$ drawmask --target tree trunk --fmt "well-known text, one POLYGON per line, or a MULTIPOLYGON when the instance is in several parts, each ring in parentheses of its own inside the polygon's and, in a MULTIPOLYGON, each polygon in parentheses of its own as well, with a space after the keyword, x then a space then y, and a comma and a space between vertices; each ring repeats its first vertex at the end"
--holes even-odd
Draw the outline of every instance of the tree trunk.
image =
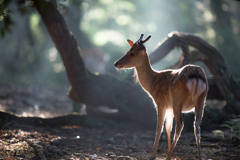
POLYGON ((227 62, 230 62, 229 65, 233 73, 236 77, 240 77, 240 73, 238 69, 239 67, 239 62, 240 56, 238 51, 240 50, 239 41, 239 34, 234 33, 233 31, 233 27, 238 25, 234 23, 234 18, 232 14, 231 16, 230 9, 227 11, 223 11, 222 6, 223 4, 227 5, 228 3, 227 1, 221 0, 216 1, 212 0, 214 1, 210 1, 210 8, 216 19, 212 22, 212 26, 215 31, 216 34, 215 39, 215 47, 219 49, 222 53, 227 62))

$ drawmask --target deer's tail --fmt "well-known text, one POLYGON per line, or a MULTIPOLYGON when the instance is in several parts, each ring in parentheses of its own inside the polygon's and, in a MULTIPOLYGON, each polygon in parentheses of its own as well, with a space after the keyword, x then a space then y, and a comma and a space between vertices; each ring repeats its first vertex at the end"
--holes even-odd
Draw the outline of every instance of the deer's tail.
POLYGON ((198 70, 196 70, 196 73, 192 75, 191 75, 187 78, 189 79, 188 86, 188 87, 191 92, 192 96, 192 100, 196 99, 199 95, 205 91, 206 89, 207 84, 206 83, 206 79, 202 76, 200 75, 198 70))

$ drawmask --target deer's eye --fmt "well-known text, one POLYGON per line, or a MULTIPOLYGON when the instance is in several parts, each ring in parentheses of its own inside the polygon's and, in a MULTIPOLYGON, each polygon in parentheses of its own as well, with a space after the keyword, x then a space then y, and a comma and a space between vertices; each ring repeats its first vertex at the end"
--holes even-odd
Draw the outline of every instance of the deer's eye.
POLYGON ((133 51, 132 53, 131 51, 130 56, 132 56, 133 58, 134 55, 133 51))

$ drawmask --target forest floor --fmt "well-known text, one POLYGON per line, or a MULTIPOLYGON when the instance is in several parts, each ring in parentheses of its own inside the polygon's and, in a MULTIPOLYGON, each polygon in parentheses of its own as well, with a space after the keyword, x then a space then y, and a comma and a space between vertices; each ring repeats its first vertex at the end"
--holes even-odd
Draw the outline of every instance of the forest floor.
MULTIPOLYGON (((149 130, 142 128, 134 127, 130 125, 120 125, 116 124, 108 126, 99 126, 93 127, 81 125, 66 125, 51 127, 53 126, 34 126, 4 119, 0 118, 0 159, 69 159, 92 160, 136 160, 147 159, 150 154, 155 136, 155 130, 149 130)), ((0 85, 0 110, 7 111, 22 116, 36 116, 45 118, 49 118, 63 114, 71 113, 72 107, 72 103, 68 98, 65 91, 40 87, 19 87, 8 85, 0 85)), ((213 136, 212 132, 202 132, 201 145, 202 159, 222 160, 229 159, 235 160, 240 159, 240 140, 236 137, 213 136)), ((194 134, 183 130, 182 134, 174 150, 172 159, 183 160, 193 160, 197 159, 197 149, 194 134)), ((167 142, 166 133, 163 132, 160 140, 156 159, 166 159, 167 147, 167 142)))

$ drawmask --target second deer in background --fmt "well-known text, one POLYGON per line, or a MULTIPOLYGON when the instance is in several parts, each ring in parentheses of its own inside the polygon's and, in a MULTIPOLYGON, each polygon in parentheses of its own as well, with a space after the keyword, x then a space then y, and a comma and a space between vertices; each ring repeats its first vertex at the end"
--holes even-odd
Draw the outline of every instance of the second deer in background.
POLYGON ((167 160, 171 160, 172 154, 175 146, 178 140, 184 125, 182 118, 182 112, 188 112, 195 111, 195 116, 194 127, 196 142, 198 150, 198 159, 201 160, 200 145, 200 125, 204 110, 204 107, 208 89, 207 77, 206 76, 203 69, 199 66, 193 65, 187 65, 179 69, 175 70, 165 70, 158 72, 152 69, 146 49, 143 44, 151 38, 149 35, 145 40, 142 40, 144 34, 141 34, 139 40, 134 43, 130 40, 127 40, 131 48, 122 58, 115 63, 115 67, 119 69, 128 68, 135 68, 135 72, 136 78, 139 82, 144 90, 152 97, 156 105, 158 124, 157 122, 157 127, 155 140, 152 153, 149 159, 155 159, 158 145, 163 126, 164 121, 166 118, 166 128, 168 140, 167 160), (176 124, 174 138, 171 145, 171 133, 173 117, 175 118, 176 124))

